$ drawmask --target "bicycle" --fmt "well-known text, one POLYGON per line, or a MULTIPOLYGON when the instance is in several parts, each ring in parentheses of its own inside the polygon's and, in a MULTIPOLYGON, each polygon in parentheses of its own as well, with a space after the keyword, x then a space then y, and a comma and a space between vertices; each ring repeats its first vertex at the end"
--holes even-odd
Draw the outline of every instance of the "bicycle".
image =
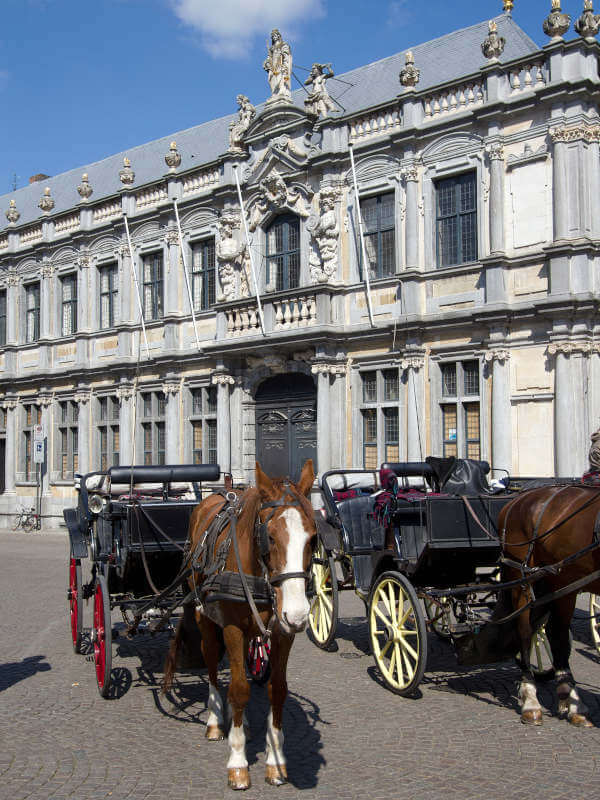
POLYGON ((17 530, 19 528, 29 532, 38 529, 38 515, 33 508, 27 508, 21 507, 18 512, 13 526, 13 530, 17 530))

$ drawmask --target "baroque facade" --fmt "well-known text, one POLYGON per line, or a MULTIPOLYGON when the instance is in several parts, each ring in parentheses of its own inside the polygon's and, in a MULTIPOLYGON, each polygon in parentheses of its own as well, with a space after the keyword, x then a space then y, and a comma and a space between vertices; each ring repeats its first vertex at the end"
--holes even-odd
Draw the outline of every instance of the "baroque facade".
POLYGON ((272 96, 258 107, 239 94, 237 113, 0 197, 7 223, 0 231, 0 520, 7 523, 19 505, 32 505, 36 489, 35 439, 43 439, 41 478, 42 513, 56 526, 72 496, 74 474, 129 463, 217 462, 238 481, 250 481, 257 456, 269 470, 293 473, 307 456, 315 458, 320 473, 339 466, 375 468, 384 460, 422 460, 427 454, 487 458, 499 475, 576 475, 586 468, 589 437, 600 419, 600 199, 599 50, 592 21, 566 42, 564 22, 546 20, 550 42, 540 50, 513 21, 509 3, 501 16, 336 77, 331 64, 314 64, 303 89, 291 91, 292 52, 277 30, 273 32, 265 64, 272 96))

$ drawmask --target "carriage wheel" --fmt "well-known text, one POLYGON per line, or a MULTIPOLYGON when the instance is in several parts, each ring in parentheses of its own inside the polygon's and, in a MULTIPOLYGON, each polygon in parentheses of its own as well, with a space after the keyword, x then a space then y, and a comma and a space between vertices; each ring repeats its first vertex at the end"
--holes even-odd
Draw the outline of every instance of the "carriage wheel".
POLYGON ((451 612, 448 606, 446 597, 441 597, 436 600, 425 596, 424 601, 425 611, 430 624, 431 628, 438 637, 444 640, 449 640, 451 636, 450 626, 451 624, 451 612))
POLYGON ((98 689, 102 697, 108 697, 111 683, 112 641, 111 610, 106 578, 104 575, 99 575, 94 594, 94 614, 92 634, 94 653, 94 659, 98 689))
POLYGON ((338 588, 334 558, 327 553, 320 539, 311 564, 311 570, 314 589, 314 596, 311 602, 308 621, 312 639, 317 646, 324 650, 328 649, 335 637, 338 619, 338 588))
POLYGON ((83 615, 82 594, 82 570, 80 560, 71 557, 69 565, 69 583, 68 596, 70 612, 70 623, 73 648, 75 653, 81 653, 83 615))
POLYGON ((591 592, 589 606, 591 633, 594 644, 599 653, 600 651, 600 595, 592 594, 591 592))
POLYGON ((413 695, 423 676, 427 658, 427 639, 425 618, 415 591, 410 582, 399 572, 386 572, 380 576, 374 586, 369 599, 369 631, 373 657, 386 685, 392 691, 403 696, 413 695))

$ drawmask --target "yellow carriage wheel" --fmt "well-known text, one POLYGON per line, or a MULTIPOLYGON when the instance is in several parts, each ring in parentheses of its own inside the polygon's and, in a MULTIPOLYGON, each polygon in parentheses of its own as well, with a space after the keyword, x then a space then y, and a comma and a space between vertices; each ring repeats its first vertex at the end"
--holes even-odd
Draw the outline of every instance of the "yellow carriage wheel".
POLYGON ((590 595, 589 608, 591 632, 593 643, 599 653, 600 651, 600 596, 592 593, 590 595))
POLYGON ((415 692, 423 676, 427 658, 427 638, 424 614, 414 589, 405 576, 397 572, 385 572, 378 578, 371 592, 368 607, 370 642, 376 665, 387 687, 392 691, 400 695, 407 696, 415 692))
POLYGON ((338 588, 334 558, 328 554, 320 540, 313 556, 311 568, 314 595, 312 599, 309 614, 309 629, 314 642, 320 649, 328 649, 335 638, 338 616, 338 588))

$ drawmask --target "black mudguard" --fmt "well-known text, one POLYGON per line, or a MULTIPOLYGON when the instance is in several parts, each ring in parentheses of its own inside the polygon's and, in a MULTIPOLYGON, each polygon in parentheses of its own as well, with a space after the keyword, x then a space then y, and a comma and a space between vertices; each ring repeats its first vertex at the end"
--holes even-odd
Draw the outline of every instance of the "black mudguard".
POLYGON ((70 539, 71 555, 73 558, 82 559, 88 557, 88 551, 86 537, 84 532, 81 527, 77 508, 63 509, 63 514, 68 530, 70 539))

